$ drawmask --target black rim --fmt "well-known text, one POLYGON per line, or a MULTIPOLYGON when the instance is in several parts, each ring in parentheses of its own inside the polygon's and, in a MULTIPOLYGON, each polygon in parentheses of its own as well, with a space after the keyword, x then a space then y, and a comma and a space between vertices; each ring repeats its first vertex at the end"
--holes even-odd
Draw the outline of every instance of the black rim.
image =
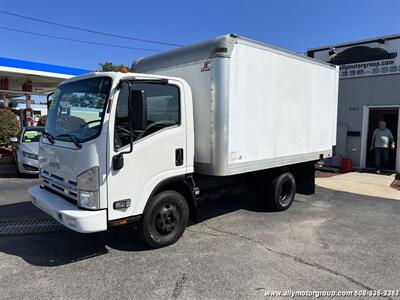
POLYGON ((180 215, 178 210, 176 206, 172 204, 165 204, 159 208, 155 215, 155 225, 158 232, 162 235, 167 235, 174 231, 178 226, 180 218, 180 215))
POLYGON ((279 199, 280 203, 284 205, 290 202, 291 195, 292 189, 292 185, 290 181, 286 181, 281 184, 279 199))

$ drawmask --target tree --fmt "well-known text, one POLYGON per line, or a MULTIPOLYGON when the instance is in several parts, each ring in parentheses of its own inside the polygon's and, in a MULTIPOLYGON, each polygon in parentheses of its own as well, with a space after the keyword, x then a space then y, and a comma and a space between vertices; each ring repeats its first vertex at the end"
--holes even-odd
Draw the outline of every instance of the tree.
POLYGON ((9 139, 11 137, 16 137, 20 128, 20 125, 14 113, 8 110, 2 109, 0 109, 0 146, 2 145, 6 145, 6 146, 10 144, 9 139))
POLYGON ((125 72, 132 71, 132 69, 121 64, 122 65, 115 65, 111 62, 105 62, 103 63, 99 63, 100 67, 101 67, 101 71, 106 72, 125 72))

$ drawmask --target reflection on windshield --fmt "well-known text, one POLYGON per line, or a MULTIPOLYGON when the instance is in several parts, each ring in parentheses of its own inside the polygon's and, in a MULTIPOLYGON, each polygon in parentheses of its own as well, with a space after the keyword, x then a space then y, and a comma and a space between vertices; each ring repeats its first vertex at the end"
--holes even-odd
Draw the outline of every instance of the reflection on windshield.
POLYGON ((111 78, 107 77, 97 77, 88 79, 76 81, 59 86, 53 95, 53 99, 50 105, 46 127, 46 132, 50 133, 55 139, 68 141, 72 140, 65 135, 71 135, 75 136, 81 141, 86 141, 96 137, 101 131, 102 120, 111 86, 111 78))

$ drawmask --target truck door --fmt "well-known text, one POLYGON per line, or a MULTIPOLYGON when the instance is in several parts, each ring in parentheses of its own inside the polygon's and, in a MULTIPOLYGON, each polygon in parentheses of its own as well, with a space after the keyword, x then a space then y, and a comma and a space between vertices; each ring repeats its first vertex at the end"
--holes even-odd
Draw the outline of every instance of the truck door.
POLYGON ((129 84, 123 84, 112 106, 109 128, 108 183, 108 210, 109 220, 113 220, 141 214, 151 193, 158 183, 166 179, 186 173, 186 133, 184 95, 181 91, 184 87, 177 81, 171 81, 167 83, 138 81, 131 82, 131 90, 143 91, 147 104, 147 117, 145 130, 133 131, 133 152, 124 155, 124 167, 119 170, 113 170, 112 161, 114 156, 129 149, 128 105, 129 97, 129 84), (131 204, 129 208, 115 208, 115 202, 129 199, 131 204))

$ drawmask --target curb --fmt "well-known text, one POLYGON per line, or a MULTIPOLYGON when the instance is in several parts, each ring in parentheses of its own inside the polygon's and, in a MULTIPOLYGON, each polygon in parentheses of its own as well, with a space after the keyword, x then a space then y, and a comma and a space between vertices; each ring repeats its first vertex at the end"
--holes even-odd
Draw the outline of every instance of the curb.
POLYGON ((328 167, 324 166, 315 165, 315 170, 320 171, 334 173, 340 173, 340 172, 339 168, 332 167, 328 167))

